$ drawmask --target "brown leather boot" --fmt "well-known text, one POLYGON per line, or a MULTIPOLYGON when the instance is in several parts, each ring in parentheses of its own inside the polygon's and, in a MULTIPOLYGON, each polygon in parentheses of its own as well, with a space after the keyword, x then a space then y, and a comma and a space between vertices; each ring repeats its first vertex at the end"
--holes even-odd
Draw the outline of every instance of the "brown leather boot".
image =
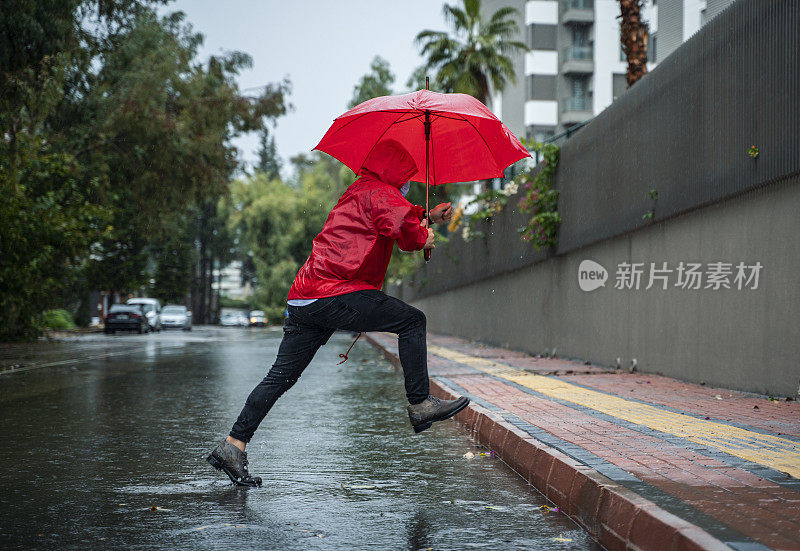
POLYGON ((221 444, 217 446, 207 458, 207 462, 212 465, 215 469, 224 471, 229 477, 234 484, 245 486, 261 486, 262 482, 261 478, 257 476, 251 476, 248 471, 247 453, 242 451, 237 447, 225 439, 221 444))
POLYGON ((463 395, 455 400, 441 400, 430 394, 424 401, 418 404, 410 404, 408 407, 409 418, 416 434, 431 427, 433 422, 441 421, 451 417, 459 412, 469 404, 470 400, 463 395))

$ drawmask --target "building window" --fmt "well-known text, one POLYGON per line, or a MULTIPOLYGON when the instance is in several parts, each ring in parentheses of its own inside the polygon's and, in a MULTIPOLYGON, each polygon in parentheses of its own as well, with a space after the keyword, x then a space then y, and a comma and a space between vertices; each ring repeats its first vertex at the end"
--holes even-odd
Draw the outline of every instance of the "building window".
POLYGON ((583 26, 573 26, 572 29, 572 45, 582 47, 587 46, 589 41, 587 27, 583 26))
POLYGON ((657 33, 653 33, 649 40, 648 49, 648 61, 655 62, 657 61, 657 33))
POLYGON ((552 101, 556 99, 556 75, 531 75, 527 77, 528 83, 528 94, 527 98, 530 100, 548 100, 552 101))
POLYGON ((587 111, 591 109, 590 101, 588 97, 588 79, 584 78, 574 78, 569 81, 571 92, 570 96, 562 100, 562 112, 573 111, 587 111))
POLYGON ((619 98, 627 89, 627 83, 625 74, 620 74, 614 73, 612 76, 612 95, 614 101, 619 98))
POLYGON ((587 79, 583 78, 576 78, 572 80, 572 96, 576 98, 585 98, 587 89, 587 79))
POLYGON ((537 24, 528 25, 528 45, 531 49, 544 50, 557 50, 557 45, 556 39, 557 35, 557 25, 537 24))

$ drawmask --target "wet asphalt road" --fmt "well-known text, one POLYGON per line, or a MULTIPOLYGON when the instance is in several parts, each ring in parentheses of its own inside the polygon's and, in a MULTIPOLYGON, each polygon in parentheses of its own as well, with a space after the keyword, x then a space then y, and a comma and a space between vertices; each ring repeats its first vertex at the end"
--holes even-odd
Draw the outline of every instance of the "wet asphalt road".
POLYGON ((420 435, 414 435, 407 418, 401 377, 366 343, 359 341, 346 364, 337 367, 338 356, 352 342, 349 335, 336 335, 318 354, 297 385, 275 405, 248 448, 251 472, 265 479, 262 489, 234 487, 204 461, 207 454, 227 433, 247 395, 273 362, 281 330, 200 327, 189 333, 175 332, 146 335, 87 335, 58 342, 0 346, 0 530, 0 548, 267 549, 600 549, 590 538, 563 514, 538 510, 547 501, 499 460, 479 455, 467 460, 463 454, 482 452, 453 421, 442 422, 420 435))

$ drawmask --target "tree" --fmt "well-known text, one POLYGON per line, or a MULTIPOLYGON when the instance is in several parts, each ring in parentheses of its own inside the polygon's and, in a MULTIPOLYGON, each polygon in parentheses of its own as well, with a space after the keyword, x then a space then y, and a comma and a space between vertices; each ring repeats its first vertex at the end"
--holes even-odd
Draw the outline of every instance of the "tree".
POLYGON ((620 41, 628 63, 626 75, 626 80, 629 88, 633 85, 647 73, 647 45, 649 29, 647 22, 642 20, 641 11, 646 0, 619 0, 620 8, 620 41))
POLYGON ((452 27, 452 35, 442 31, 425 30, 419 33, 415 40, 426 60, 425 71, 435 73, 435 79, 442 91, 466 93, 473 96, 485 104, 489 101, 491 91, 502 91, 508 81, 516 83, 516 75, 512 59, 513 55, 528 50, 524 43, 512 39, 519 33, 519 27, 512 17, 518 14, 517 10, 510 7, 500 8, 487 19, 481 17, 481 0, 462 0, 463 8, 446 4, 443 9, 444 17, 452 27))
POLYGON ((391 72, 389 62, 379 56, 375 56, 370 65, 371 72, 363 76, 354 88, 353 96, 347 107, 352 108, 363 102, 373 98, 392 94, 391 87, 395 80, 395 75, 391 72))
POLYGON ((193 286, 205 317, 211 316, 213 268, 231 257, 231 237, 217 208, 239 166, 232 139, 244 132, 259 131, 287 110, 288 81, 268 85, 256 97, 242 95, 235 80, 240 70, 252 64, 249 55, 234 51, 199 62, 195 58, 202 36, 193 32, 180 11, 161 19, 151 7, 163 0, 72 0, 54 1, 12 0, 0 12, 0 23, 7 32, 0 33, 0 176, 2 234, 0 248, 0 338, 31 338, 37 334, 37 319, 43 310, 75 302, 89 289, 136 291, 155 277, 165 298, 177 299, 193 286))
POLYGON ((262 172, 270 179, 276 179, 280 178, 280 171, 282 163, 278 154, 274 137, 266 127, 260 133, 260 148, 258 153, 259 159, 255 169, 262 172))
POLYGON ((133 0, 65 0, 59 1, 15 0, 4 3, 0 15, 0 24, 4 30, 0 35, 0 187, 3 199, 0 203, 0 309, 0 339, 28 339, 37 336, 42 311, 72 302, 84 287, 79 266, 93 252, 92 247, 107 231, 108 212, 103 207, 102 178, 78 161, 82 147, 72 148, 54 130, 66 112, 63 108, 69 98, 80 96, 91 81, 88 70, 128 22, 128 14, 145 9, 153 2, 133 0))
POLYGON ((151 11, 137 16, 128 31, 118 38, 118 45, 107 56, 85 101, 85 110, 93 115, 85 130, 93 149, 112 170, 104 171, 111 216, 110 230, 101 240, 86 264, 88 279, 98 289, 135 289, 146 285, 153 275, 150 267, 162 244, 175 245, 174 218, 182 218, 187 229, 180 251, 190 244, 193 256, 179 255, 193 270, 191 281, 193 309, 199 324, 211 321, 215 315, 212 294, 214 269, 226 251, 216 210, 219 199, 227 192, 229 182, 239 165, 232 139, 243 132, 264 130, 266 122, 284 113, 288 82, 267 86, 259 97, 243 97, 234 78, 252 62, 249 56, 238 51, 210 57, 204 64, 194 60, 202 36, 192 33, 180 12, 159 20, 151 11))

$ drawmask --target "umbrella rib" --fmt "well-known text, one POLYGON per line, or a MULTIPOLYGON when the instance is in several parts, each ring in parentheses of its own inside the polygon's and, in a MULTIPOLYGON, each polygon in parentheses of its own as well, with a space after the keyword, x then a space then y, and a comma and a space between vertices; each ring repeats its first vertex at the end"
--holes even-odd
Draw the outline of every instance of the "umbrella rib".
MULTIPOLYGON (((488 144, 483 136, 477 129, 473 123, 462 116, 462 120, 466 122, 475 130, 476 134, 480 137, 487 149, 491 158, 495 164, 495 168, 497 169, 497 162, 495 158, 491 148, 488 144)), ((503 173, 502 169, 500 172, 503 173)))
POLYGON ((467 120, 462 117, 460 118, 455 117, 447 116, 440 112, 433 112, 431 113, 432 117, 440 118, 444 118, 450 120, 463 121, 467 120))
MULTIPOLYGON (((370 111, 366 112, 356 115, 351 119, 335 130, 331 136, 335 135, 348 126, 363 117, 372 114, 380 112, 387 113, 401 113, 401 118, 404 114, 408 114, 410 112, 407 110, 383 110, 381 111, 370 111)), ((412 119, 406 119, 409 120, 415 119, 421 117, 421 114, 417 114, 412 117, 412 119)), ((391 125, 401 122, 408 122, 404 121, 395 120, 391 125)))
POLYGON ((357 174, 359 174, 363 168, 364 164, 374 148, 379 143, 381 139, 392 126, 399 121, 406 112, 402 112, 391 124, 387 125, 385 129, 375 141, 365 156, 358 170, 357 174))

